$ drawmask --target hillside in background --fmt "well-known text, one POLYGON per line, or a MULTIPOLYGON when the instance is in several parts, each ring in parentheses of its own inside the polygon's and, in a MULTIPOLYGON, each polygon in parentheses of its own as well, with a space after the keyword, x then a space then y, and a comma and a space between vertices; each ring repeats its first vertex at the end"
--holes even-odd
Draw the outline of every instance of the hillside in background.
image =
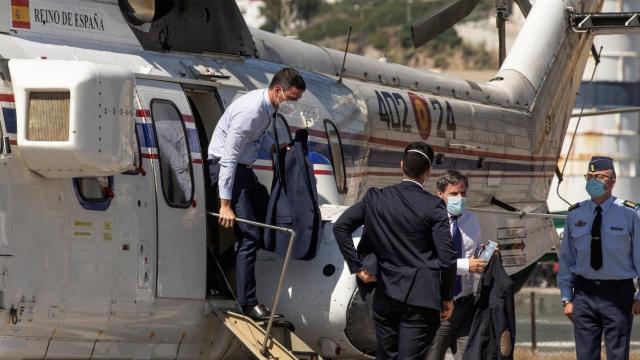
MULTIPOLYGON (((446 3, 446 0, 342 0, 331 4, 316 0, 291 0, 292 9, 282 9, 282 0, 267 0, 263 13, 267 19, 264 29, 298 37, 303 41, 341 50, 345 48, 349 26, 353 28, 349 52, 376 58, 386 57, 388 61, 426 69, 447 70, 470 70, 497 69, 497 52, 488 49, 483 42, 464 41, 456 29, 450 29, 418 50, 413 48, 409 24, 431 13, 446 3), (296 17, 293 21, 283 20, 283 16, 296 17)), ((464 19, 465 23, 479 23, 490 32, 491 28, 490 22, 494 11, 494 0, 482 0, 471 15, 464 19)))

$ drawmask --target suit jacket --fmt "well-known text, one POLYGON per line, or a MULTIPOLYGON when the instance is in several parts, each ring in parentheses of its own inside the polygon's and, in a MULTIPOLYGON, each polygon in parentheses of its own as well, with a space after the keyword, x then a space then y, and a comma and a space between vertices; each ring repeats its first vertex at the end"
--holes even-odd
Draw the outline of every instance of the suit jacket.
POLYGON ((505 359, 513 359, 516 331, 514 304, 514 290, 512 281, 503 268, 499 254, 494 254, 488 264, 485 272, 481 278, 476 292, 475 309, 463 360, 505 359))
MULTIPOLYGON (((296 233, 292 255, 292 259, 301 260, 307 260, 315 257, 319 244, 319 232, 321 219, 315 180, 313 166, 307 159, 307 146, 308 132, 304 128, 296 132, 294 140, 289 151, 284 150, 279 152, 278 166, 275 167, 273 183, 267 211, 267 224, 293 229, 296 233)), ((276 251, 279 256, 284 257, 288 246, 289 234, 266 229, 264 234, 265 250, 276 251)))
POLYGON ((366 251, 374 254, 377 264, 378 290, 382 290, 390 297, 410 305, 440 310, 442 299, 450 300, 455 282, 456 264, 456 253, 450 231, 446 208, 443 201, 427 192, 419 185, 411 181, 403 181, 398 184, 384 188, 372 188, 367 192, 362 200, 346 210, 334 225, 334 235, 351 273, 355 273, 365 268, 363 261, 367 255, 361 252, 366 251), (352 233, 363 224, 364 230, 359 246, 360 255, 353 245, 352 233))

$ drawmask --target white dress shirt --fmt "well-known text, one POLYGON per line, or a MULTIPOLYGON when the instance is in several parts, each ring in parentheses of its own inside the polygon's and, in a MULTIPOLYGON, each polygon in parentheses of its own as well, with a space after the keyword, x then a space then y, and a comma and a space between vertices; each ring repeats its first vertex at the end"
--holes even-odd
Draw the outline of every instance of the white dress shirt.
POLYGON ((267 89, 259 89, 251 91, 235 100, 225 111, 216 125, 208 150, 208 159, 219 158, 220 168, 218 186, 220 199, 231 200, 235 174, 236 164, 252 164, 258 157, 259 149, 269 152, 274 143, 273 139, 265 133, 276 110, 269 100, 267 89))
MULTIPOLYGON (((482 243, 481 236, 481 230, 479 222, 475 214, 465 209, 456 221, 461 232, 463 244, 463 250, 464 258, 457 259, 457 275, 461 275, 461 291, 456 298, 463 297, 475 293, 475 274, 469 272, 469 257, 473 256, 482 243)), ((451 232, 453 236, 453 223, 451 220, 452 215, 449 213, 451 232)))

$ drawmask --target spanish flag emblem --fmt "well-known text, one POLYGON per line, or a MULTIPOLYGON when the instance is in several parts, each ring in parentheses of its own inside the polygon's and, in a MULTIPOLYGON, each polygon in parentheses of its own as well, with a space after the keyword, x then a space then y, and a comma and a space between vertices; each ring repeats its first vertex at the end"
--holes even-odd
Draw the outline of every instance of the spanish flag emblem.
POLYGON ((429 138, 431 131, 431 125, 432 123, 431 116, 428 105, 425 99, 421 96, 411 92, 407 92, 413 109, 417 127, 420 135, 423 140, 427 140, 429 138))
POLYGON ((30 17, 29 0, 11 0, 12 22, 12 27, 15 28, 26 29, 30 29, 30 17))

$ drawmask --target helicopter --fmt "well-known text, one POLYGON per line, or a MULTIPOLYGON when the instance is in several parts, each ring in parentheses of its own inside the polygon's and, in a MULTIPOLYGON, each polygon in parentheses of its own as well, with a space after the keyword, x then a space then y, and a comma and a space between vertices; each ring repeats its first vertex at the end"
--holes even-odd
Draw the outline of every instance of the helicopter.
MULTIPOLYGON (((0 356, 4 359, 43 358, 235 359, 249 356, 243 351, 252 335, 242 338, 242 319, 228 317, 218 309, 233 303, 233 234, 220 230, 213 215, 218 202, 206 168, 207 145, 218 120, 228 105, 248 91, 266 87, 273 74, 286 65, 300 70, 308 89, 289 113, 280 112, 274 124, 279 139, 290 139, 299 128, 307 131, 322 220, 319 245, 313 259, 289 261, 286 277, 282 277, 283 258, 260 250, 257 265, 258 297, 270 301, 282 290, 278 309, 295 329, 295 337, 308 346, 310 358, 372 358, 376 342, 370 322, 370 300, 362 299, 333 238, 332 222, 370 188, 393 184, 402 179, 399 164, 407 143, 425 140, 437 154, 431 178, 453 168, 469 177, 468 205, 479 216, 484 240, 498 241, 505 269, 513 278, 524 278, 535 262, 559 241, 546 202, 580 82, 596 33, 636 32, 639 24, 621 16, 601 14, 602 0, 558 0, 516 1, 527 18, 510 52, 500 51, 501 68, 489 82, 481 83, 321 47, 248 27, 233 0, 0 0, 0 275, 0 356)), ((478 1, 454 1, 412 26, 415 45, 420 46, 470 13, 478 1)), ((271 185, 273 170, 270 154, 262 153, 253 168, 263 185, 271 185)), ((425 190, 435 192, 434 180, 429 179, 425 190)))

